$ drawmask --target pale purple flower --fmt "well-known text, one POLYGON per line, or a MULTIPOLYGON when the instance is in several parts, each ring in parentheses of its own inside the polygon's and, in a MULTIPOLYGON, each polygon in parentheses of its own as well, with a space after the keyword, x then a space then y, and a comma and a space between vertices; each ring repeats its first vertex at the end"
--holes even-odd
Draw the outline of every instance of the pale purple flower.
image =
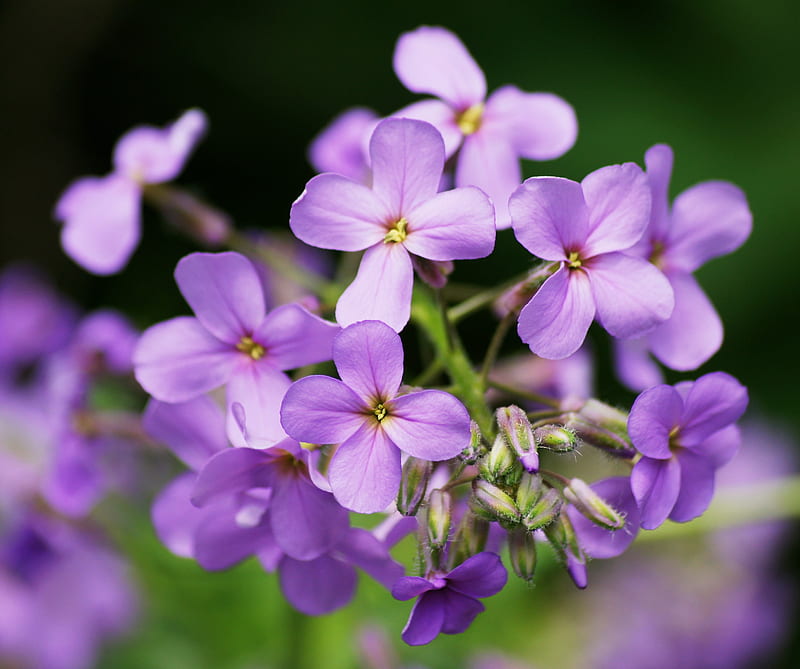
POLYGON ((668 518, 677 522, 686 522, 702 514, 709 505, 713 494, 716 470, 731 459, 739 447, 740 437, 738 427, 734 424, 745 411, 748 401, 747 389, 727 373, 715 372, 701 377, 693 382, 683 382, 674 386, 660 385, 644 391, 634 402, 628 421, 628 431, 633 444, 642 455, 632 471, 631 487, 641 512, 641 527, 654 530, 668 518))
POLYGON ((370 179, 370 167, 368 157, 368 140, 379 120, 377 113, 365 108, 358 107, 347 110, 339 115, 315 137, 309 148, 309 161, 317 172, 330 172, 342 175, 357 182, 367 184, 370 179))
POLYGON ((507 573, 498 555, 483 551, 471 557, 448 573, 432 572, 425 577, 402 577, 392 588, 393 598, 403 601, 417 598, 401 636, 408 645, 423 645, 431 642, 439 633, 458 634, 466 630, 478 614, 486 609, 479 600, 499 593, 507 582, 507 573))
POLYGON ((734 251, 742 245, 749 235, 752 227, 752 216, 744 193, 733 184, 723 181, 709 181, 696 184, 676 197, 670 208, 668 200, 668 191, 673 161, 673 150, 664 144, 651 147, 644 156, 653 201, 650 223, 643 237, 633 250, 660 268, 672 285, 675 297, 675 308, 670 318, 650 332, 643 343, 633 342, 618 345, 620 377, 630 386, 640 390, 662 381, 657 365, 648 366, 648 351, 669 368, 684 371, 695 369, 708 360, 720 347, 723 337, 722 322, 710 301, 692 274, 709 260, 734 251))
POLYGON ((572 147, 577 135, 577 123, 573 108, 560 97, 549 93, 526 93, 513 86, 503 86, 486 99, 487 87, 484 74, 457 36, 442 27, 423 26, 400 36, 394 54, 394 70, 401 82, 412 92, 430 94, 440 99, 420 101, 397 112, 392 116, 414 118, 431 122, 442 133, 448 158, 459 150, 455 174, 456 186, 478 185, 495 203, 498 229, 510 227, 507 204, 510 194, 521 182, 519 159, 548 160, 559 157, 572 147))
POLYGON ((650 209, 650 195, 646 176, 636 164, 627 163, 602 168, 591 173, 580 183, 557 177, 537 177, 526 180, 512 195, 509 204, 514 232, 519 242, 532 253, 542 259, 559 263, 557 271, 548 278, 520 313, 518 331, 521 338, 539 356, 552 359, 566 358, 580 347, 594 317, 616 338, 631 338, 647 332, 669 317, 673 307, 673 294, 668 281, 657 268, 642 258, 623 253, 638 241, 647 226, 650 209))
POLYGON ((343 326, 362 320, 381 320, 399 332, 409 320, 413 277, 412 258, 416 256, 433 261, 480 258, 492 253, 495 237, 493 205, 482 191, 473 187, 437 193, 445 158, 442 138, 431 124, 407 119, 386 119, 377 126, 369 143, 373 176, 371 188, 336 174, 321 174, 309 181, 304 192, 291 207, 290 224, 293 233, 304 242, 322 248, 346 251, 365 251, 356 277, 337 302, 336 319, 343 326))
POLYGON ((197 317, 178 317, 153 326, 143 333, 134 355, 136 379, 149 394, 164 402, 183 402, 220 386, 226 385, 229 406, 238 401, 245 408, 253 435, 275 443, 283 436, 278 414, 281 399, 290 382, 284 371, 330 359, 332 339, 340 329, 296 304, 283 305, 267 313, 261 281, 254 267, 245 257, 232 252, 214 254, 194 253, 183 258, 176 267, 175 278, 182 293, 197 317))
POLYGON ((281 421, 287 433, 299 441, 323 444, 340 444, 331 460, 328 475, 333 494, 344 507, 362 513, 381 511, 393 500, 398 490, 401 473, 401 451, 418 458, 434 461, 446 460, 457 455, 470 443, 470 419, 466 408, 454 396, 442 391, 428 390, 398 395, 403 373, 403 350, 400 338, 390 327, 380 321, 366 321, 349 326, 338 335, 333 344, 333 356, 341 381, 325 376, 308 376, 294 383, 287 392, 281 410, 281 421))
POLYGON ((144 187, 149 184, 157 184, 172 180, 179 174, 190 154, 206 129, 207 122, 204 112, 192 108, 170 125, 162 129, 150 126, 140 126, 131 130, 120 139, 114 150, 113 171, 105 177, 84 177, 72 183, 62 195, 55 207, 54 217, 63 222, 61 239, 64 250, 74 261, 92 273, 104 275, 116 273, 124 267, 138 244, 141 232, 141 200, 144 187))

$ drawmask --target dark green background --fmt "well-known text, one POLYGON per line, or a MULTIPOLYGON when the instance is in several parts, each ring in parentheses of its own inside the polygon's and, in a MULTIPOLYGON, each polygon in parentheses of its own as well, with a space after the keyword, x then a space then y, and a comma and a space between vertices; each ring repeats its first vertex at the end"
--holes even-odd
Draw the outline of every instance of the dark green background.
MULTIPOLYGON (((727 335, 723 349, 702 371, 721 369, 736 375, 751 389, 752 407, 770 420, 800 431, 796 321, 800 219, 797 182, 800 135, 797 18, 789 2, 732 0, 693 2, 396 2, 315 2, 132 0, 7 0, 0 10, 2 149, 0 153, 0 262, 24 258, 42 264, 59 285, 87 307, 117 306, 143 326, 186 310, 170 276, 177 258, 193 248, 147 213, 143 242, 125 273, 112 278, 92 278, 63 257, 50 211, 60 192, 77 175, 106 173, 112 146, 121 133, 139 123, 165 124, 189 106, 199 106, 209 114, 212 129, 179 181, 230 212, 241 225, 286 227, 289 207, 312 174, 304 156, 309 139, 338 112, 357 103, 387 114, 415 99, 393 76, 391 58, 396 36, 423 23, 444 25, 457 32, 486 72, 490 90, 509 82, 529 91, 555 91, 574 105, 581 126, 576 147, 557 162, 525 165, 526 175, 553 174, 578 179, 599 166, 632 160, 642 163, 645 150, 657 141, 672 144, 676 157, 672 195, 703 179, 729 179, 746 190, 754 215, 754 234, 743 249, 702 269, 698 276, 725 320, 727 335)), ((201 598, 228 594, 224 602, 194 603, 188 612, 173 600, 168 624, 181 626, 187 662, 196 666, 198 638, 221 656, 206 666, 223 667, 222 658, 250 645, 284 649, 294 623, 274 602, 265 617, 248 592, 234 596, 229 591, 259 578, 233 573, 199 589, 201 598)), ((485 284, 505 278, 528 261, 507 231, 500 240, 501 262, 479 264, 485 284)), ((175 566, 169 557, 139 546, 144 560, 164 561, 159 569, 179 569, 185 580, 196 571, 175 566)), ((342 645, 352 613, 335 617, 325 633, 342 645)), ((611 382, 604 391, 610 399, 630 399, 611 382)), ((130 666, 184 666, 151 658, 130 666)), ((164 628, 163 650, 182 645, 164 628)), ((395 632, 405 613, 393 607, 389 616, 395 632)), ((147 648, 160 648, 150 628, 147 648)), ((276 588, 266 584, 262 595, 272 597, 276 588)), ((133 657, 150 651, 134 644, 133 657)))

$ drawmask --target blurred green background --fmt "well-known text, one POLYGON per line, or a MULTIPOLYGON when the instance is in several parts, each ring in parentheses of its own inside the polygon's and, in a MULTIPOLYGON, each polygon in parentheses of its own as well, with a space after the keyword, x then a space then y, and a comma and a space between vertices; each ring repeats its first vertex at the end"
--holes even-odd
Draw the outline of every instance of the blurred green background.
MULTIPOLYGON (((696 2, 526 1, 485 3, 397 1, 282 2, 198 0, 6 0, 0 9, 2 149, 0 153, 0 264, 23 258, 41 264, 62 289, 87 307, 112 306, 125 310, 141 327, 186 311, 171 276, 176 260, 194 248, 147 212, 143 242, 125 273, 108 279, 88 276, 61 253, 51 210, 62 189, 77 175, 106 173, 113 144, 126 129, 143 122, 163 125, 188 107, 199 106, 210 116, 210 132, 179 181, 232 214, 239 225, 286 228, 289 207, 312 174, 304 156, 309 141, 334 115, 349 106, 364 105, 386 115, 415 99, 395 78, 390 62, 397 35, 424 23, 447 26, 459 35, 486 73, 490 90, 509 82, 525 90, 557 92, 575 106, 581 130, 575 148, 556 162, 524 165, 526 176, 551 174, 578 179, 602 165, 632 160, 642 163, 645 150, 657 141, 672 144, 676 158, 671 194, 705 179, 727 179, 744 188, 754 214, 754 234, 743 249, 702 269, 698 276, 724 319, 727 335, 722 351, 701 371, 728 370, 750 388, 753 410, 799 434, 795 314, 800 290, 795 252, 800 246, 800 200, 797 185, 800 113, 798 16, 789 2, 730 0, 696 2)), ((274 580, 250 564, 229 574, 204 577, 200 569, 171 557, 150 536, 144 510, 124 519, 137 530, 118 537, 136 555, 143 584, 152 597, 140 633, 107 657, 106 667, 181 667, 354 666, 352 643, 354 623, 380 619, 396 640, 409 607, 392 605, 378 588, 366 588, 355 606, 324 620, 303 621, 281 603, 274 580)), ((489 610, 466 636, 437 641, 431 648, 406 653, 407 661, 438 667, 458 666, 473 647, 505 643, 535 664, 543 631, 559 615, 544 579, 533 594, 518 587, 489 602, 489 610)), ((500 261, 478 265, 485 283, 505 279, 528 260, 507 231, 499 242, 500 261)), ((631 399, 610 381, 606 362, 600 395, 622 401, 631 399)))

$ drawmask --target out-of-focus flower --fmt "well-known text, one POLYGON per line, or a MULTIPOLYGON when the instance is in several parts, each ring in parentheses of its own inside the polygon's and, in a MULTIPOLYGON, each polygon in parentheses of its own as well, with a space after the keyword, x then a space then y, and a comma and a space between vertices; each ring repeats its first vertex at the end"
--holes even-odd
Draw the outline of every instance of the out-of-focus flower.
POLYGON ((368 140, 379 120, 378 114, 369 109, 358 107, 343 112, 315 137, 309 148, 308 160, 318 173, 329 172, 341 175, 360 183, 368 184, 370 180, 370 167, 368 157, 368 140))

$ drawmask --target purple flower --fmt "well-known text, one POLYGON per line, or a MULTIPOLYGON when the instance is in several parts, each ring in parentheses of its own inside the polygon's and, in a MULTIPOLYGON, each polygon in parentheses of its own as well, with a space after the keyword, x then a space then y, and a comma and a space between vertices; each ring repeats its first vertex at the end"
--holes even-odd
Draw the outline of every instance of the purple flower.
POLYGON ((752 226, 752 217, 744 193, 730 182, 709 181, 698 184, 681 193, 669 208, 668 191, 674 154, 668 145, 655 145, 646 152, 645 159, 653 202, 649 226, 641 240, 632 251, 648 259, 663 271, 672 286, 675 297, 675 308, 671 317, 648 334, 643 344, 633 342, 618 346, 622 379, 632 387, 642 389, 661 381, 661 375, 656 366, 648 369, 648 349, 661 362, 672 369, 683 371, 695 369, 708 360, 720 347, 723 337, 722 323, 712 304, 692 274, 709 260, 736 250, 749 236, 752 226))
POLYGON ((628 430, 632 441, 643 457, 635 464, 631 477, 631 487, 641 512, 642 528, 655 529, 668 518, 677 522, 687 522, 706 511, 713 495, 716 470, 732 458, 740 443, 739 429, 734 424, 745 411, 748 401, 747 391, 736 379, 724 373, 716 372, 701 377, 694 382, 683 382, 673 386, 661 385, 645 390, 634 402, 628 421, 628 430))
POLYGON ((618 338, 631 338, 647 332, 670 316, 673 306, 672 290, 667 280, 654 266, 643 259, 623 253, 638 241, 647 225, 650 208, 650 195, 645 174, 633 163, 603 167, 588 175, 580 184, 564 178, 538 177, 526 180, 512 195, 509 204, 514 232, 520 243, 539 258, 560 263, 558 270, 548 278, 520 313, 518 331, 521 338, 539 356, 552 359, 566 358, 579 348, 595 315, 609 333, 618 338))
POLYGON ((431 123, 442 133, 448 158, 460 148, 455 174, 456 186, 478 185, 495 203, 498 229, 511 226, 506 204, 512 191, 521 182, 520 157, 536 160, 550 160, 560 156, 572 147, 577 135, 577 122, 572 107, 561 98, 549 93, 525 93, 513 86, 503 86, 486 99, 487 88, 484 74, 459 39, 445 28, 424 26, 400 36, 394 54, 394 70, 401 81, 411 92, 432 94, 440 99, 415 103, 397 112, 394 116, 422 119, 431 123))
POLYGON ((325 376, 309 376, 294 383, 287 392, 281 410, 281 422, 287 433, 299 441, 323 444, 340 444, 330 462, 329 473, 330 486, 337 500, 347 508, 364 514, 383 510, 397 494, 401 473, 401 451, 418 458, 439 461, 454 457, 468 445, 470 440, 470 420, 467 410, 454 396, 442 391, 428 390, 398 395, 403 373, 403 350, 400 338, 391 328, 379 321, 366 321, 349 326, 338 335, 333 344, 333 358, 342 381, 325 376))
POLYGON ((200 110, 192 109, 183 114, 177 121, 163 129, 147 126, 136 127, 121 138, 115 147, 113 159, 113 171, 105 177, 84 177, 72 183, 62 195, 55 207, 55 218, 64 223, 61 239, 65 252, 77 263, 92 273, 105 275, 118 272, 124 267, 138 244, 140 235, 140 207, 143 190, 147 184, 156 184, 172 180, 178 175, 197 142, 205 131, 207 123, 205 115, 200 110))
POLYGON ((346 111, 338 116, 314 138, 309 148, 309 161, 317 172, 330 172, 342 175, 357 182, 367 184, 371 173, 368 158, 368 140, 380 119, 375 112, 365 108, 354 108, 346 111))
POLYGON ((495 236, 493 206, 487 196, 477 188, 462 188, 437 194, 445 158, 441 136, 430 124, 406 119, 386 119, 377 126, 369 143, 373 175, 371 188, 339 175, 322 174, 309 181, 304 192, 292 206, 290 221, 291 229, 298 238, 312 246, 345 251, 365 251, 357 276, 339 299, 336 309, 336 319, 343 327, 364 319, 382 320, 399 332, 409 320, 413 277, 412 259, 414 255, 434 262, 485 257, 493 250, 495 236))
POLYGON ((278 420, 278 411, 283 394, 291 382, 283 371, 330 359, 332 339, 339 329, 336 325, 323 320, 296 304, 282 305, 267 314, 261 281, 253 265, 242 255, 228 252, 216 254, 192 253, 179 262, 174 275, 181 291, 197 317, 178 317, 153 326, 143 333, 134 355, 136 379, 148 393, 165 402, 182 402, 226 384, 229 406, 238 401, 246 408, 252 434, 274 443, 282 438, 283 433, 278 420))
POLYGON ((471 557, 448 573, 432 573, 425 577, 402 577, 392 588, 393 598, 403 601, 418 597, 412 609, 407 623, 402 633, 403 640, 410 645, 423 645, 432 641, 439 633, 456 634, 464 632, 478 614, 486 609, 479 599, 497 594, 507 583, 507 573, 498 555, 486 551, 471 557))

